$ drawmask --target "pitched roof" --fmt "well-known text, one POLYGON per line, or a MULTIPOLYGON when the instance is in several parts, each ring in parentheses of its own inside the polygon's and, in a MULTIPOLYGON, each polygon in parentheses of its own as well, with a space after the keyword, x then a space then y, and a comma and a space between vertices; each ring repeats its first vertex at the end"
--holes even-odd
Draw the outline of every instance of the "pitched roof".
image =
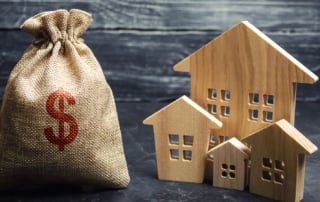
POLYGON ((145 124, 149 125, 153 125, 154 123, 155 118, 165 111, 170 110, 177 107, 179 108, 184 107, 189 107, 209 121, 210 125, 210 127, 215 128, 220 128, 222 127, 222 123, 211 114, 205 110, 200 106, 196 103, 186 96, 183 96, 178 99, 161 109, 155 113, 146 118, 143 122, 145 124))
POLYGON ((260 131, 261 132, 266 130, 270 130, 273 131, 274 127, 275 127, 281 130, 302 149, 304 153, 308 154, 309 155, 313 153, 318 149, 316 145, 315 145, 300 132, 286 120, 285 119, 281 119, 283 120, 280 120, 268 127, 264 128, 259 131, 254 133, 243 139, 243 141, 249 140, 252 139, 259 138, 260 131))
MULTIPOLYGON (((279 55, 283 59, 285 60, 288 65, 288 71, 292 72, 292 82, 305 83, 313 83, 317 81, 318 77, 306 67, 286 51, 268 37, 254 26, 246 21, 242 21, 213 40, 208 43, 204 46, 193 53, 189 56, 185 58, 174 66, 174 71, 190 72, 190 67, 191 65, 190 60, 193 55, 197 52, 206 47, 210 46, 214 46, 221 40, 228 35, 237 36, 239 37, 231 37, 236 39, 247 40, 247 44, 253 45, 258 43, 264 47, 262 48, 271 48, 275 54, 279 55), (254 37, 262 40, 258 42, 257 40, 249 41, 249 37, 254 37), (245 36, 241 36, 244 32, 245 36)), ((228 40, 224 40, 228 43, 236 43, 236 42, 228 40)), ((252 51, 253 54, 258 54, 257 51, 252 51)), ((229 51, 227 50, 219 50, 220 51, 229 51)), ((240 51, 238 50, 231 50, 234 51, 240 51)))
POLYGON ((250 152, 250 149, 240 141, 236 138, 234 137, 214 147, 207 152, 208 155, 212 154, 216 151, 222 148, 228 144, 230 144, 237 149, 246 157, 247 157, 250 152))

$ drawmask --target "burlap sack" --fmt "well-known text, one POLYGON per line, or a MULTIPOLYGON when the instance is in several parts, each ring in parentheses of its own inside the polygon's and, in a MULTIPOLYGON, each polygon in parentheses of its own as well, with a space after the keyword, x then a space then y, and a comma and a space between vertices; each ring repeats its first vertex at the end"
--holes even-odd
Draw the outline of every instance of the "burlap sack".
POLYGON ((32 185, 55 184, 66 184, 89 185, 112 188, 122 188, 127 186, 129 182, 128 172, 124 154, 121 136, 113 94, 105 79, 102 69, 91 51, 79 37, 83 34, 92 21, 91 15, 81 10, 59 10, 48 12, 43 12, 29 19, 22 25, 22 29, 30 34, 35 38, 33 43, 25 52, 23 56, 11 73, 6 88, 1 109, 0 142, 0 189, 7 189, 32 185))

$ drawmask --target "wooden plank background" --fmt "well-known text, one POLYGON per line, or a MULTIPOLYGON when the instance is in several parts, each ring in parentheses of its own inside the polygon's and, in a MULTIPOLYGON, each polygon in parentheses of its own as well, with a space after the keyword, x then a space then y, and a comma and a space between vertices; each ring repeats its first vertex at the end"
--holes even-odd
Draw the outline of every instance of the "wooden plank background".
MULTIPOLYGON (((117 101, 126 102, 155 101, 166 101, 174 99, 189 92, 189 75, 185 73, 177 73, 172 70, 173 65, 199 48, 209 41, 235 24, 242 20, 248 20, 319 76, 320 72, 320 1, 314 0, 267 0, 261 1, 243 0, 239 1, 231 0, 220 1, 216 0, 202 0, 198 1, 190 0, 155 0, 151 1, 143 0, 68 0, 59 1, 55 0, 0 0, 0 92, 1 98, 10 72, 21 56, 23 52, 32 41, 31 37, 19 30, 19 26, 29 17, 46 10, 79 8, 92 13, 94 21, 83 37, 88 45, 92 49, 103 68, 108 81, 113 89, 117 101)), ((298 85, 298 101, 320 101, 320 82, 314 85, 298 85)))

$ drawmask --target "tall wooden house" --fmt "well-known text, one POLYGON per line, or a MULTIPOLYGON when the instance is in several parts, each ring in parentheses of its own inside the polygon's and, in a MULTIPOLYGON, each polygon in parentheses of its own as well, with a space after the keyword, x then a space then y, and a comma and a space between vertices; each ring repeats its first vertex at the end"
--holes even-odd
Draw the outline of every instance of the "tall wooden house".
POLYGON ((243 21, 233 27, 221 35, 193 53, 174 66, 175 71, 189 72, 191 74, 190 95, 191 99, 197 103, 216 117, 223 122, 223 128, 211 130, 217 140, 221 140, 225 136, 236 137, 240 140, 255 131, 265 127, 281 119, 285 119, 294 124, 297 83, 306 83, 311 84, 317 81, 318 77, 273 41, 251 24, 249 22, 243 21))
POLYGON ((162 180, 178 181, 199 183, 203 183, 207 149, 209 144, 208 140, 210 135, 210 130, 216 128, 220 128, 223 124, 209 113, 189 98, 183 95, 182 97, 171 103, 152 115, 146 118, 143 122, 144 124, 153 125, 154 131, 155 146, 158 172, 158 178, 162 180))
POLYGON ((299 201, 303 199, 304 187, 304 181, 306 161, 306 155, 310 155, 316 151, 317 147, 287 121, 283 119, 247 137, 243 140, 251 149, 251 155, 250 159, 251 163, 250 168, 250 183, 249 181, 250 192, 277 200, 286 201, 299 201))

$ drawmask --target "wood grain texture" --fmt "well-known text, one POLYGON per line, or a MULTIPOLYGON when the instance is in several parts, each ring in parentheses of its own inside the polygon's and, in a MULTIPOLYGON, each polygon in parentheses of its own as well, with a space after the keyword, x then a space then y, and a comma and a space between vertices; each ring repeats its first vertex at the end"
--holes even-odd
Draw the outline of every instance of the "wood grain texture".
MULTIPOLYGON (((54 186, 33 191, 0 193, 0 201, 43 202, 88 201, 105 201, 116 202, 139 201, 233 201, 244 201, 271 202, 273 201, 255 194, 251 194, 247 191, 239 191, 212 187, 210 179, 206 181, 202 184, 161 181, 157 179, 157 170, 154 143, 153 131, 152 127, 141 125, 143 119, 168 104, 168 102, 153 102, 131 103, 117 103, 119 118, 122 131, 125 150, 126 155, 131 178, 131 182, 128 188, 119 190, 104 190, 88 193, 86 193, 73 189, 69 186, 54 186)), ((297 102, 296 127, 308 137, 315 145, 320 146, 320 123, 320 118, 319 103, 309 102, 311 103, 297 102)), ((320 185, 320 177, 319 173, 320 161, 320 152, 316 152, 306 158, 305 187, 304 202, 312 202, 317 201, 320 197, 319 189, 320 185)))
POLYGON ((210 129, 222 127, 222 123, 209 113, 189 98, 185 96, 183 96, 146 118, 142 123, 149 125, 153 125, 154 131, 155 148, 157 161, 158 177, 161 180, 179 181, 186 182, 202 183, 204 179, 205 166, 207 149, 209 145, 210 129))
POLYGON ((247 169, 250 152, 249 148, 237 139, 236 138, 232 138, 225 142, 224 142, 208 151, 207 156, 208 160, 212 159, 214 164, 213 167, 213 186, 218 187, 225 188, 229 189, 244 190, 247 184, 247 169))
MULTIPOLYGON (((24 20, 41 11, 62 8, 68 9, 75 8, 83 9, 93 14, 93 23, 85 34, 84 37, 101 63, 110 84, 113 89, 117 101, 158 101, 173 100, 184 94, 188 94, 189 74, 177 74, 172 71, 172 66, 180 60, 187 56, 224 31, 241 20, 249 20, 305 65, 317 74, 320 75, 320 22, 320 2, 315 0, 268 1, 253 1, 249 0, 235 1, 230 0, 220 1, 193 1, 189 0, 169 1, 157 0, 153 1, 141 0, 126 0, 122 1, 110 0, 94 0, 90 1, 78 0, 63 1, 53 0, 16 0, 12 1, 6 0, 0 0, 0 7, 0 66, 0 95, 3 90, 7 76, 27 46, 31 42, 31 38, 22 33, 18 29, 24 20)), ((298 85, 298 100, 305 101, 320 101, 320 96, 317 92, 320 88, 320 83, 313 86, 298 85)))
POLYGON ((212 131, 215 135, 222 136, 236 137, 241 140, 249 134, 283 118, 289 120, 293 125, 294 121, 296 90, 296 83, 303 83, 314 84, 318 79, 318 77, 254 26, 247 21, 243 21, 234 26, 193 53, 174 66, 175 71, 190 72, 191 77, 190 92, 191 99, 210 112, 223 122, 223 127, 212 131))
MULTIPOLYGON (((173 100, 183 94, 189 94, 189 88, 190 82, 188 73, 180 73, 174 72, 172 68, 177 62, 190 54, 214 38, 218 36, 219 32, 212 31, 204 32, 197 31, 179 32, 175 31, 159 32, 119 31, 113 31, 98 30, 86 32, 83 36, 87 44, 93 51, 96 57, 104 70, 106 77, 114 92, 117 101, 158 101, 173 100)), ((280 34, 268 34, 269 37, 317 74, 320 74, 320 36, 312 34, 299 34, 288 36, 280 34)), ((0 39, 1 43, 0 52, 0 93, 2 95, 9 73, 17 62, 21 57, 23 52, 32 41, 31 37, 21 31, 10 31, 0 32, 0 39)), ((319 83, 312 85, 298 85, 297 99, 300 101, 320 101, 319 87, 319 83)))
POLYGON ((247 143, 251 149, 250 184, 249 182, 250 192, 277 200, 286 201, 299 201, 303 199, 304 191, 304 179, 306 162, 305 155, 309 155, 317 151, 317 147, 301 133, 285 120, 280 120, 272 125, 253 134, 242 140, 247 143))
POLYGON ((242 20, 247 20, 261 27, 263 30, 287 32, 320 32, 319 19, 320 2, 313 0, 291 0, 287 1, 283 0, 277 1, 272 0, 262 1, 256 1, 244 0, 240 1, 226 0, 213 1, 207 0, 198 1, 186 0, 172 1, 156 0, 152 1, 142 0, 125 0, 121 1, 113 0, 93 0, 89 1, 77 0, 66 1, 48 0, 44 1, 38 0, 18 0, 12 1, 6 0, 0 2, 0 11, 2 14, 0 22, 0 27, 9 29, 18 28, 23 21, 28 17, 45 10, 53 10, 61 8, 71 9, 72 8, 80 8, 92 13, 95 20, 91 28, 96 29, 132 29, 163 30, 224 30, 242 20))

